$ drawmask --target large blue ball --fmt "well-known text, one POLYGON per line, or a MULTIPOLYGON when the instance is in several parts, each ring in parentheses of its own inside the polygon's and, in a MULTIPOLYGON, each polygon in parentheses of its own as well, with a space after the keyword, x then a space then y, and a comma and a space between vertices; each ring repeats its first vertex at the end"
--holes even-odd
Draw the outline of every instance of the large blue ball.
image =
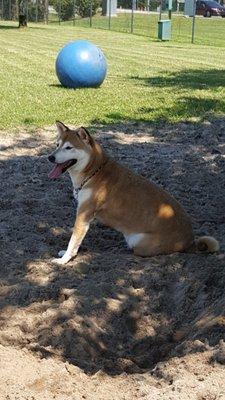
POLYGON ((106 76, 107 68, 106 58, 100 48, 90 42, 83 40, 76 40, 65 45, 59 53, 56 62, 56 72, 59 80, 63 86, 70 88, 92 87, 96 87, 100 86, 106 76))

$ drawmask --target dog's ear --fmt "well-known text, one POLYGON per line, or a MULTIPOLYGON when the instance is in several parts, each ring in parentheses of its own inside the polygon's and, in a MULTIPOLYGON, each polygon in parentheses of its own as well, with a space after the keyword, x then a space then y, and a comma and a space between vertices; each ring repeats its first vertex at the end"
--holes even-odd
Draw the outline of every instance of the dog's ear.
POLYGON ((56 125, 59 135, 60 135, 67 132, 69 129, 65 124, 60 121, 56 121, 56 125))
POLYGON ((86 128, 82 127, 80 128, 79 129, 77 133, 80 139, 86 144, 87 144, 92 147, 94 145, 94 141, 92 137, 89 132, 88 132, 86 128))

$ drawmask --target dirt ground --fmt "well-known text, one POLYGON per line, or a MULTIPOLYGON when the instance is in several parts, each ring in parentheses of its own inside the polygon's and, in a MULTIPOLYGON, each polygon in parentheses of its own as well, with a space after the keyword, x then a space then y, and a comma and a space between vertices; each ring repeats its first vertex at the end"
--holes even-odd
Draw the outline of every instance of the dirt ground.
POLYGON ((76 206, 73 200, 70 180, 66 175, 55 181, 49 181, 47 174, 51 167, 46 158, 54 143, 55 129, 38 130, 31 134, 21 131, 7 135, 3 133, 0 140, 0 176, 1 188, 0 221, 1 258, 0 279, 0 400, 81 400, 127 400, 133 399, 156 400, 206 400, 225 399, 225 256, 224 217, 225 203, 225 119, 219 118, 210 122, 169 125, 156 128, 148 124, 132 123, 95 128, 95 136, 110 154, 137 172, 163 186, 179 200, 192 217, 196 235, 211 234, 220 241, 221 249, 218 254, 176 254, 143 259, 132 255, 126 246, 122 235, 96 223, 92 225, 76 259, 65 266, 54 265, 51 261, 68 242, 75 216, 76 206))

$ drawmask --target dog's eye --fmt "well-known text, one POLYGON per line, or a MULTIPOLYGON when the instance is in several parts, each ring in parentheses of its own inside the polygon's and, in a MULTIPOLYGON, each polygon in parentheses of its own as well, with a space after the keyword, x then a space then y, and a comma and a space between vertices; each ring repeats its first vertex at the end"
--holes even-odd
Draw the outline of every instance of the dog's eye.
POLYGON ((69 146, 68 146, 64 149, 69 150, 73 148, 69 146))
POLYGON ((59 143, 56 143, 56 147, 59 147, 59 143))

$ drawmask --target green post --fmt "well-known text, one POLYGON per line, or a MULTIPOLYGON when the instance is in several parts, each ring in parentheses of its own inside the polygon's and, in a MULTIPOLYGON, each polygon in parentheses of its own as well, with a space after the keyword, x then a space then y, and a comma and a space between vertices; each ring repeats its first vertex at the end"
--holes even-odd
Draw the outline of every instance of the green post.
POLYGON ((163 41, 170 40, 171 38, 171 20, 162 20, 158 21, 158 39, 162 40, 163 41))

